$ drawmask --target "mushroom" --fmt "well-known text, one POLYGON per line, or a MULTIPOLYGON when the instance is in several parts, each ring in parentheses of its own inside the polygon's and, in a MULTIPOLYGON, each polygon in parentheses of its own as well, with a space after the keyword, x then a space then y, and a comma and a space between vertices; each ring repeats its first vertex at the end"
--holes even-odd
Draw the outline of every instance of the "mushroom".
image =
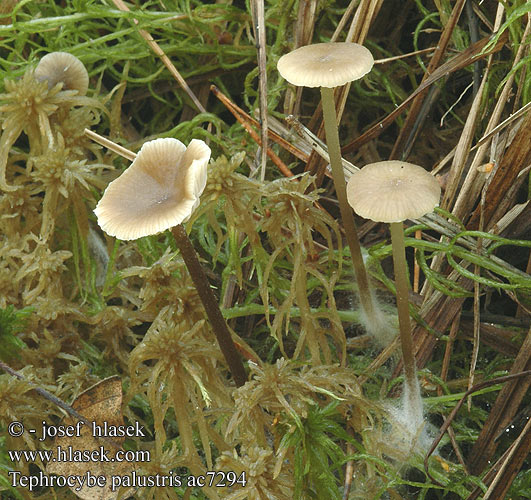
POLYGON ((330 42, 309 45, 301 47, 281 57, 277 64, 277 69, 284 78, 293 85, 313 88, 317 87, 334 88, 361 78, 371 70, 374 62, 371 52, 363 46, 355 43, 347 42, 330 42))
POLYGON ((361 248, 353 214, 347 202, 345 177, 343 172, 333 89, 362 77, 370 71, 374 62, 372 55, 368 49, 356 43, 344 42, 341 43, 321 43, 301 47, 281 57, 277 64, 277 69, 287 81, 297 86, 320 87, 325 129, 332 173, 342 219, 357 281, 362 308, 367 320, 368 327, 375 330, 381 327, 381 317, 376 309, 361 251, 361 248))
POLYGON ((403 356, 407 398, 413 415, 422 418, 422 412, 416 372, 409 312, 409 286, 407 274, 403 228, 402 222, 407 219, 417 218, 430 212, 439 204, 441 189, 437 179, 420 166, 400 161, 393 160, 374 163, 367 165, 359 171, 354 173, 349 180, 347 187, 348 202, 357 214, 373 221, 390 223, 396 290, 400 335, 403 356))
POLYGON ((79 95, 85 95, 88 88, 89 79, 87 71, 82 62, 76 57, 69 53, 63 52, 53 52, 46 55, 41 59, 36 68, 34 74, 37 80, 42 81, 47 80, 50 89, 60 82, 63 82, 63 90, 77 90, 79 95))
POLYGON ((168 138, 157 139, 145 143, 137 155, 106 140, 100 141, 98 134, 90 133, 90 136, 128 158, 134 158, 133 163, 122 175, 110 183, 94 211, 97 216, 99 225, 107 234, 122 239, 130 240, 159 233, 170 228, 205 309, 221 350, 237 385, 241 386, 245 384, 247 377, 240 357, 206 276, 191 242, 182 223, 188 219, 199 203, 199 198, 206 184, 208 162, 211 154, 210 148, 201 140, 192 140, 186 148, 178 139, 168 138))
POLYGON ((123 240, 131 240, 161 232, 187 220, 199 203, 199 197, 206 185, 207 167, 211 152, 209 147, 202 141, 196 139, 192 140, 187 149, 181 141, 171 138, 165 138, 147 142, 142 147, 130 167, 119 177, 110 183, 95 210, 99 224, 106 233, 123 240))

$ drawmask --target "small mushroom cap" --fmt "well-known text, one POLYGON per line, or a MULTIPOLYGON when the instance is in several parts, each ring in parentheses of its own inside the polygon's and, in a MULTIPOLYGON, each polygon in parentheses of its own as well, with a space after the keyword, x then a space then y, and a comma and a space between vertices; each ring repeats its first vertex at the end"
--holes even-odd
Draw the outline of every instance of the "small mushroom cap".
POLYGON ((314 87, 326 87, 333 88, 361 78, 371 70, 374 60, 370 51, 362 45, 348 42, 332 42, 330 43, 319 43, 301 47, 281 57, 277 64, 277 68, 283 78, 295 86, 314 87))
POLYGON ((199 203, 199 198, 205 187, 207 178, 207 166, 212 150, 201 140, 192 140, 186 148, 178 139, 164 138, 147 142, 142 147, 130 167, 119 177, 110 183, 94 211, 98 218, 98 224, 108 234, 123 240, 131 240, 161 232, 187 220, 199 203))
POLYGON ((60 82, 63 82, 63 90, 77 90, 80 95, 85 95, 88 88, 89 79, 87 71, 82 62, 76 57, 71 54, 64 52, 53 52, 44 56, 40 61, 35 70, 35 76, 39 81, 47 80, 50 89, 60 82))
POLYGON ((348 202, 357 214, 364 218, 379 222, 399 222, 420 217, 432 211, 439 203, 441 188, 434 176, 418 165, 400 161, 383 161, 367 165, 352 175, 347 184, 347 194, 348 202))

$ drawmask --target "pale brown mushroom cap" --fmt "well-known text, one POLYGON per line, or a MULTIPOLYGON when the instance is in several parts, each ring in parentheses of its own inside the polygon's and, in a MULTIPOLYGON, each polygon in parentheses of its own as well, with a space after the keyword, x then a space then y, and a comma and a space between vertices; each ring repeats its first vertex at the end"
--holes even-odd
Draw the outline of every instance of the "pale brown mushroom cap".
POLYGON ((80 95, 85 95, 88 89, 89 79, 87 71, 82 62, 76 57, 69 53, 63 52, 53 52, 44 56, 40 61, 35 70, 35 76, 39 81, 47 80, 50 89, 60 82, 63 82, 63 90, 77 90, 80 95))
POLYGON ((122 240, 131 240, 161 232, 187 220, 199 203, 199 198, 205 187, 207 178, 207 166, 212 150, 201 140, 192 140, 186 148, 178 139, 164 138, 146 142, 142 147, 130 167, 119 177, 110 183, 94 211, 98 218, 98 223, 105 232, 122 240))
POLYGON ((431 212, 439 203, 441 188, 435 177, 418 165, 400 161, 383 161, 367 165, 352 175, 347 184, 347 194, 348 202, 357 214, 364 218, 379 222, 399 222, 420 217, 431 212))
POLYGON ((371 70, 374 60, 369 50, 363 46, 355 43, 345 42, 331 42, 314 44, 301 47, 281 57, 277 64, 277 68, 283 78, 295 86, 314 87, 326 87, 333 88, 361 78, 371 70))

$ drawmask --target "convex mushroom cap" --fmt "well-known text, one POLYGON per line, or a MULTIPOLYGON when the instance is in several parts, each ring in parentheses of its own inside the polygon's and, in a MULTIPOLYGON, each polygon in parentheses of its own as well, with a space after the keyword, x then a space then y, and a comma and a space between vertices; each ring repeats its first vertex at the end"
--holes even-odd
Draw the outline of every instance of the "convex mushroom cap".
POLYGON ((201 140, 193 139, 186 148, 181 141, 171 138, 163 138, 147 142, 142 147, 130 167, 119 177, 110 183, 94 211, 98 218, 98 223, 105 232, 122 240, 131 240, 161 232, 187 220, 199 203, 199 198, 205 187, 207 178, 207 166, 212 150, 201 140))
POLYGON ((48 80, 49 89, 53 87, 59 82, 63 82, 63 90, 77 90, 80 95, 85 95, 88 89, 89 79, 87 71, 82 62, 76 57, 69 53, 63 52, 53 52, 44 56, 40 61, 35 70, 35 77, 40 81, 48 80))
POLYGON ((420 166, 405 162, 392 160, 374 163, 367 165, 351 176, 347 185, 347 194, 348 202, 357 214, 363 217, 374 221, 392 223, 420 217, 431 212, 439 203, 441 188, 436 178, 420 166))
POLYGON ((281 57, 277 64, 277 68, 281 75, 289 82, 297 86, 312 87, 324 87, 333 88, 361 78, 371 70, 374 63, 372 55, 368 49, 361 45, 349 42, 332 42, 314 44, 301 47, 281 57))

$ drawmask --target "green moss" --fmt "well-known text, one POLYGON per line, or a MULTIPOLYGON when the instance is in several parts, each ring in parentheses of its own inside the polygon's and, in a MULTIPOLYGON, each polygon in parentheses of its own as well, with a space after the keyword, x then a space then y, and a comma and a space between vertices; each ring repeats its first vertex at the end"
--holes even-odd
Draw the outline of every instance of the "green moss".
POLYGON ((33 312, 33 308, 27 307, 20 310, 16 310, 13 305, 9 305, 5 308, 0 310, 0 360, 7 362, 20 357, 19 351, 27 347, 25 343, 17 336, 25 327, 28 316, 33 312))

